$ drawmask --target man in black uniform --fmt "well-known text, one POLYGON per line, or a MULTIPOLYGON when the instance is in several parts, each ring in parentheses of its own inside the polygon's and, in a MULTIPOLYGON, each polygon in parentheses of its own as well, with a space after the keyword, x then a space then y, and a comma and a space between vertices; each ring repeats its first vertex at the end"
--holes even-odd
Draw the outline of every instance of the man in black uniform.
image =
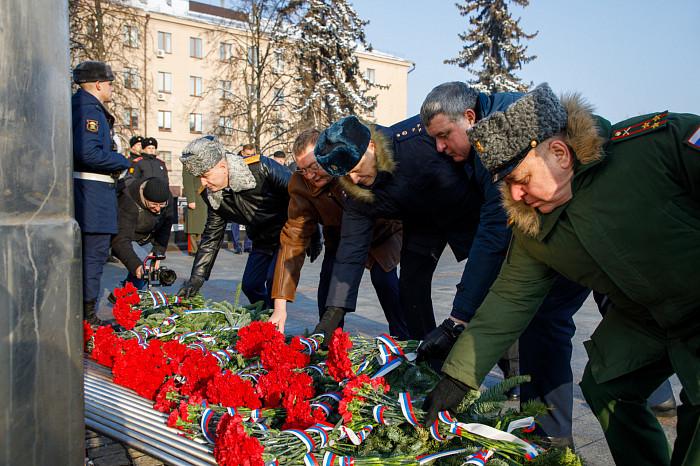
POLYGON ((134 159, 140 157, 143 147, 144 138, 141 136, 134 136, 129 141, 130 145, 130 149, 128 154, 126 155, 127 159, 134 159))
POLYGON ((167 169, 164 161, 160 160, 156 155, 157 149, 157 142, 155 138, 150 137, 144 139, 142 144, 144 148, 140 156, 130 159, 130 172, 135 179, 145 179, 153 177, 159 177, 169 184, 169 179, 167 169))

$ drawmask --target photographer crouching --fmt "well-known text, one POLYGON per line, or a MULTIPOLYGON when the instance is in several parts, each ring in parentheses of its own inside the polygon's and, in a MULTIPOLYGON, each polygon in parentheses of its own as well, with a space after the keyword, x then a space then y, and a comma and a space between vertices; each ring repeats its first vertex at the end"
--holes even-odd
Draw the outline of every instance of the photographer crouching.
MULTIPOLYGON (((173 218, 172 211, 170 207, 172 196, 169 189, 168 183, 160 178, 153 177, 143 180, 129 178, 118 194, 118 208, 119 216, 118 233, 113 238, 111 244, 114 255, 128 268, 128 273, 121 286, 130 281, 136 289, 142 289, 149 278, 148 270, 144 271, 144 264, 148 256, 162 257, 168 245, 173 218)), ((151 271, 159 269, 160 260, 151 260, 151 271)), ((117 298, 111 293, 108 300, 114 304, 117 298)))

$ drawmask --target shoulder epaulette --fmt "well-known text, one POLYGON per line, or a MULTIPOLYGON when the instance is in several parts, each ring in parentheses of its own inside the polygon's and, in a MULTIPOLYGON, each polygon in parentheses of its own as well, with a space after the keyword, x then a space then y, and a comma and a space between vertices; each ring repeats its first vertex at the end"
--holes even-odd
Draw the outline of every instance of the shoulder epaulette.
POLYGON ((655 131, 666 126, 667 122, 668 111, 656 114, 652 117, 623 128, 613 130, 611 140, 617 142, 655 131))
POLYGON ((251 156, 244 158, 245 163, 249 165, 260 161, 260 155, 253 155, 255 156, 251 156))
POLYGON ((401 128, 394 131, 394 136, 397 141, 401 141, 417 135, 424 131, 422 124, 419 119, 419 122, 401 128))
POLYGON ((142 157, 138 157, 138 158, 131 160, 134 162, 138 162, 142 160, 144 158, 142 157))

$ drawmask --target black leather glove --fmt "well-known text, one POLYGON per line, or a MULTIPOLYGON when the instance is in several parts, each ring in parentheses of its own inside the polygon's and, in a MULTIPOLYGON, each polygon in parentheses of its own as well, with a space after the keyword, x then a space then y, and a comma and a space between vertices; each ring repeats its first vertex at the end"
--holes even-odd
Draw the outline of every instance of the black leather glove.
POLYGON ((423 403, 422 408, 426 413, 424 424, 427 429, 434 424, 439 413, 446 410, 453 410, 458 407, 470 388, 461 382, 446 375, 427 396, 423 403))
POLYGON ((459 336, 466 327, 448 318, 443 321, 439 326, 430 332, 420 344, 417 350, 417 360, 425 360, 430 358, 444 361, 454 345, 459 336))
POLYGON ((176 295, 184 299, 187 299, 196 295, 202 286, 204 282, 204 280, 198 276, 194 275, 189 278, 188 282, 185 282, 176 295))
POLYGON ((324 333, 324 340, 321 346, 323 349, 327 349, 331 338, 335 330, 338 328, 346 313, 345 309, 341 307, 329 306, 326 310, 313 332, 314 333, 324 333))
POLYGON ((311 240, 309 245, 306 249, 306 255, 310 258, 310 262, 313 263, 318 257, 322 251, 322 245, 321 236, 319 230, 318 230, 311 236, 311 240))

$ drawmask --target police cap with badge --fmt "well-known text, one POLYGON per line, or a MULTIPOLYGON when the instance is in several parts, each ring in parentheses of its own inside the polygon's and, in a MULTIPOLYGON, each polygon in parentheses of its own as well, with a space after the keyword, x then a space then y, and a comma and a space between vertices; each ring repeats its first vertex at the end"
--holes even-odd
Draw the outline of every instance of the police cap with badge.
POLYGON ((543 83, 515 102, 503 112, 495 113, 478 122, 466 131, 472 145, 476 150, 484 166, 492 174, 493 183, 501 180, 509 174, 520 164, 530 151, 543 141, 557 134, 566 128, 568 114, 559 97, 555 95, 547 83, 543 83))

